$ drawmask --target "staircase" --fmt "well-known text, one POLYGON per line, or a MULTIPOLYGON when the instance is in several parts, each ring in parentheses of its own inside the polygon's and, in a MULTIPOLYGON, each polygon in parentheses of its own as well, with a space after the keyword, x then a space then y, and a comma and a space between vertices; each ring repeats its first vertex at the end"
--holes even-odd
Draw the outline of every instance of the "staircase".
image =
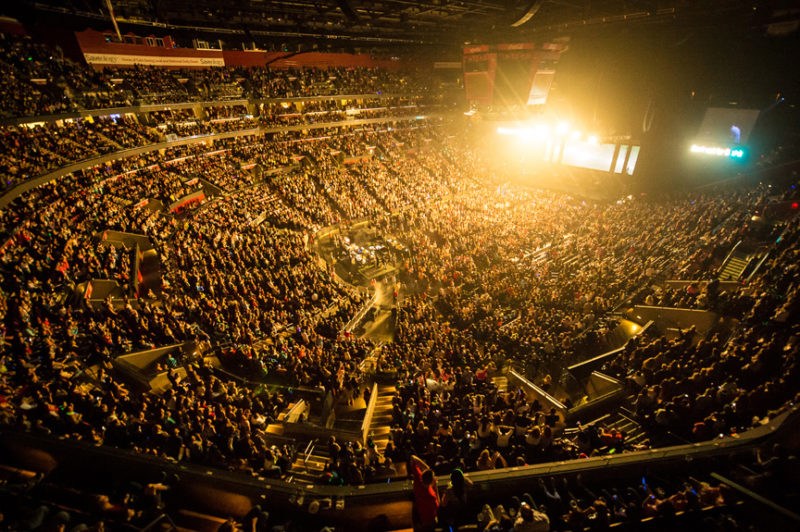
POLYGON ((492 378, 492 381, 496 386, 499 393, 504 393, 508 391, 508 380, 506 376, 502 375, 499 375, 492 378))
POLYGON ((393 422, 393 404, 392 402, 396 388, 394 385, 388 385, 378 384, 378 394, 371 424, 370 436, 374 441, 379 452, 383 453, 390 436, 391 426, 393 422))
POLYGON ((722 281, 737 281, 749 263, 749 259, 746 257, 732 255, 724 265, 721 270, 718 277, 722 281))
POLYGON ((288 473, 286 481, 301 484, 315 484, 321 476, 330 459, 327 442, 316 441, 309 444, 307 448, 299 452, 288 473))
POLYGON ((621 432, 626 432, 625 444, 630 446, 637 445, 649 445, 650 441, 645 431, 638 422, 633 419, 634 413, 623 407, 621 407, 618 411, 612 414, 604 424, 609 428, 614 428, 621 432))
POLYGON ((115 151, 119 151, 124 149, 125 148, 114 140, 99 132, 99 131, 95 133, 102 141, 114 147, 115 151))

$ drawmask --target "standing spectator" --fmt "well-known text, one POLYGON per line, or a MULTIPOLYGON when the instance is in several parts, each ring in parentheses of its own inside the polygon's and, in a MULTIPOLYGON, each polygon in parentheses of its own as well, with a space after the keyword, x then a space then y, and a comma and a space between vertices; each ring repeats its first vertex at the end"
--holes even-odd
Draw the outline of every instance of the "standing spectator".
POLYGON ((440 514, 440 522, 448 526, 453 527, 461 524, 467 514, 465 511, 468 507, 468 490, 473 484, 463 473, 460 469, 456 469, 451 472, 450 478, 451 482, 441 499, 440 514))
POLYGON ((421 459, 417 455, 412 455, 410 459, 413 478, 414 506, 413 513, 414 531, 433 531, 440 503, 437 480, 431 468, 421 459))

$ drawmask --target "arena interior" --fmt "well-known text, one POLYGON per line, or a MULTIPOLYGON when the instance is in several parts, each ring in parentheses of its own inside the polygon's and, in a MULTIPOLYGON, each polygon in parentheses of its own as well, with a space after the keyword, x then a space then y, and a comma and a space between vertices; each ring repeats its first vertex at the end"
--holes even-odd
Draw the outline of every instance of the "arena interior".
POLYGON ((800 411, 800 190, 800 7, 792 0, 240 0, 18 0, 0 5, 0 500, 0 530, 165 532, 470 531, 800 531, 800 411))

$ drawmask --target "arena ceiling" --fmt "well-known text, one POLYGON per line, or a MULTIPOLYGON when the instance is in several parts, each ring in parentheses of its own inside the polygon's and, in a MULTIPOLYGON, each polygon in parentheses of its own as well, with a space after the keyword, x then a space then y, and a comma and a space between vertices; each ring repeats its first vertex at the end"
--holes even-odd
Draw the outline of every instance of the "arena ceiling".
MULTIPOLYGON (((766 24, 786 5, 791 6, 792 0, 441 0, 412 1, 403 0, 111 0, 117 16, 124 22, 154 23, 169 28, 191 27, 214 28, 243 34, 254 42, 284 38, 380 45, 461 45, 470 42, 512 41, 569 34, 582 29, 624 25, 660 24, 664 23, 697 24, 741 23, 753 25, 766 24)), ((24 5, 37 11, 63 11, 101 19, 107 16, 106 0, 25 0, 24 5)))

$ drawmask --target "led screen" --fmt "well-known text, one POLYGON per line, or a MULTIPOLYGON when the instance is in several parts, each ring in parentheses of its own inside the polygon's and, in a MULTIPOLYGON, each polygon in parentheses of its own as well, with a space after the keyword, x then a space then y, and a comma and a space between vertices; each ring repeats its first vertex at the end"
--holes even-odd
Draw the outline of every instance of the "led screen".
POLYGON ((555 72, 554 70, 541 70, 537 71, 533 80, 528 98, 528 105, 541 105, 546 103, 549 92, 554 78, 555 72))
POLYGON ((620 148, 617 158, 614 171, 616 174, 622 173, 624 163, 627 152, 628 146, 623 144, 620 148))
POLYGON ((632 146, 629 157, 626 166, 626 173, 629 175, 633 175, 638 157, 640 146, 632 146))
POLYGON ((760 112, 759 110, 747 109, 709 108, 706 112, 695 141, 698 144, 714 146, 733 146, 746 144, 760 112))

